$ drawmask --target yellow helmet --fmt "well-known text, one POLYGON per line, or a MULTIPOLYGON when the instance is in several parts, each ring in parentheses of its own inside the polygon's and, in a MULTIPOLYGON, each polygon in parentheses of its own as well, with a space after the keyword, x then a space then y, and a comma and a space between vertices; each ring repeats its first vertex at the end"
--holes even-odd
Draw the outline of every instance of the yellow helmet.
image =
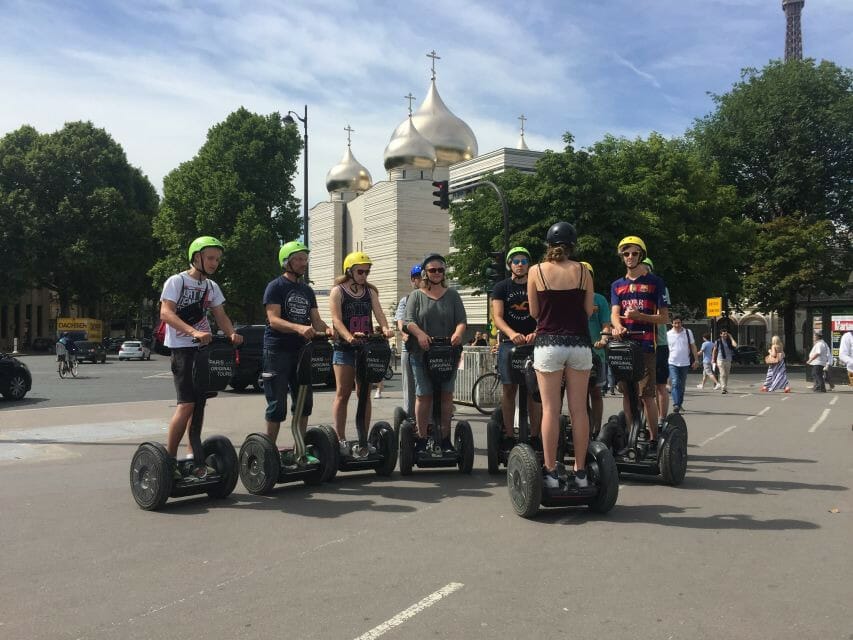
POLYGON ((642 250, 644 254, 647 254, 647 250, 646 246, 644 242, 640 237, 631 235, 625 237, 618 243, 617 247, 617 251, 621 251, 622 248, 627 245, 632 244, 639 246, 642 250))
POLYGON ((364 264, 373 265, 372 261, 366 253, 359 251, 348 254, 344 259, 343 264, 343 270, 344 276, 355 264, 364 264))
POLYGON ((590 273, 594 275, 594 270, 592 266, 589 262, 583 261, 579 262, 581 264, 587 268, 590 272, 590 273))

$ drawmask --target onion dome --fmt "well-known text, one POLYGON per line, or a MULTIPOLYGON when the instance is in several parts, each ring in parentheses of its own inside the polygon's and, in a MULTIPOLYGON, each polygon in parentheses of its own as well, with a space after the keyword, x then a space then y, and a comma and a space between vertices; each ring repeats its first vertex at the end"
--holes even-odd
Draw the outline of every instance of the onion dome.
POLYGON ((430 141, 423 136, 414 125, 411 113, 394 131, 389 142, 384 151, 384 168, 389 171, 397 168, 432 169, 436 166, 436 151, 430 141))
POLYGON ((453 114, 446 106, 439 95, 433 78, 426 98, 412 118, 416 128, 435 147, 436 166, 446 166, 471 159, 477 155, 478 149, 476 138, 470 127, 462 120, 453 114))
POLYGON ((529 148, 525 140, 524 134, 523 131, 520 135, 519 139, 516 146, 516 149, 523 150, 529 150, 529 148))
POLYGON ((347 148, 340 162, 327 173, 326 180, 326 188, 329 193, 342 192, 353 192, 362 193, 372 188, 372 178, 368 170, 355 159, 351 151, 349 142, 347 148))

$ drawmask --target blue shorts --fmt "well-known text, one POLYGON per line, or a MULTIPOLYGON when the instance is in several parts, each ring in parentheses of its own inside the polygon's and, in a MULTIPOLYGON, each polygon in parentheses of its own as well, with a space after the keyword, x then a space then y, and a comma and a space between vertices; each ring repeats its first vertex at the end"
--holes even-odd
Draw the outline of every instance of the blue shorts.
MULTIPOLYGON (((409 360, 411 366, 415 384, 415 395, 420 397, 425 396, 432 396, 434 392, 432 381, 423 363, 423 352, 418 352, 410 355, 409 360)), ((439 392, 450 393, 454 391, 455 380, 458 370, 454 368, 452 375, 440 384, 439 392)))
POLYGON ((332 362, 333 365, 339 365, 355 367, 355 361, 356 351, 352 349, 345 350, 336 348, 333 353, 332 362))
POLYGON ((498 372, 501 384, 506 385, 513 384, 511 372, 511 357, 514 343, 510 341, 503 341, 499 343, 497 356, 498 372))
MULTIPOLYGON (((263 349, 263 368, 262 377, 264 384, 264 393, 267 403, 265 414, 265 419, 270 422, 281 422, 286 418, 287 410, 287 392, 290 391, 292 398, 292 406, 291 411, 295 411, 295 407, 298 390, 296 379, 297 352, 280 352, 263 349)), ((303 416, 310 416, 313 408, 313 399, 312 386, 308 385, 303 410, 303 416)))

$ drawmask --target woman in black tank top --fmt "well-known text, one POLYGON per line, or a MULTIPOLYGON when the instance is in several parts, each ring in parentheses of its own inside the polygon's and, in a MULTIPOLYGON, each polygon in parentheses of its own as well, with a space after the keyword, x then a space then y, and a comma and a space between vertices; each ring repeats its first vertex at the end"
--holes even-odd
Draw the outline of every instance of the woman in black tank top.
POLYGON ((534 365, 542 399, 542 435, 544 459, 544 485, 546 489, 566 488, 566 483, 573 483, 579 487, 587 486, 585 463, 589 431, 589 418, 586 406, 589 375, 592 364, 591 344, 587 322, 593 310, 593 292, 590 274, 584 266, 569 258, 577 238, 573 225, 563 222, 552 226, 548 233, 548 248, 544 261, 530 269, 528 276, 528 295, 531 316, 537 319, 536 338, 534 344, 534 365), (561 389, 563 374, 566 378, 568 406, 571 417, 575 455, 574 478, 568 478, 557 466, 556 456, 559 433, 559 419, 562 402, 561 389))

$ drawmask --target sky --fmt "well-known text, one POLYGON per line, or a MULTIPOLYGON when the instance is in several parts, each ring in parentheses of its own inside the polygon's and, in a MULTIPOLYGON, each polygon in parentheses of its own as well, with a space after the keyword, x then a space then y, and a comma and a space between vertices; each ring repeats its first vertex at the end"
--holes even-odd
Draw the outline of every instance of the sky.
MULTIPOLYGON (((324 177, 346 151, 346 125, 352 126, 352 152, 378 182, 386 177, 381 158, 393 130, 407 116, 407 93, 416 96, 415 109, 425 97, 430 78, 429 51, 436 50, 437 87, 446 105, 475 131, 480 153, 517 145, 520 114, 524 113, 527 144, 533 150, 563 149, 563 134, 570 131, 579 147, 593 144, 607 134, 633 138, 654 132, 677 137, 715 108, 709 93, 724 94, 739 80, 742 67, 761 67, 784 54, 785 19, 780 0, 435 0, 427 2, 316 0, 170 0, 78 1, 0 0, 0 137, 27 123, 43 133, 58 130, 67 121, 88 120, 107 131, 124 149, 131 164, 140 168, 162 195, 164 176, 197 153, 209 129, 241 106, 261 114, 309 111, 309 205, 328 198, 324 177)), ((853 0, 806 0, 802 18, 804 55, 853 68, 853 0)), ((294 176, 295 195, 303 197, 302 175, 294 176)))

